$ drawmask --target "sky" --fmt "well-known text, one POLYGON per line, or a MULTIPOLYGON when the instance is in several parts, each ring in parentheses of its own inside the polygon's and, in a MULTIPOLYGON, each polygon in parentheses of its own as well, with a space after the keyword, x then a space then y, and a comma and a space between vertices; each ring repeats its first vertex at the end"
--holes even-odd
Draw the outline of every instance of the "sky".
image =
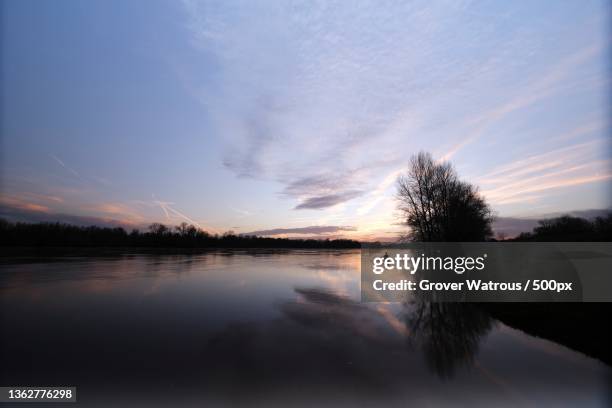
POLYGON ((282 236, 346 237, 367 240, 393 238, 403 231, 394 196, 396 177, 406 170, 410 156, 422 150, 453 163, 461 178, 478 186, 498 217, 531 218, 553 213, 610 208, 612 171, 610 74, 611 12, 607 1, 506 2, 494 1, 158 1, 2 0, 0 213, 4 218, 122 225, 138 228, 155 221, 173 225, 185 221, 216 234, 227 231, 282 236))

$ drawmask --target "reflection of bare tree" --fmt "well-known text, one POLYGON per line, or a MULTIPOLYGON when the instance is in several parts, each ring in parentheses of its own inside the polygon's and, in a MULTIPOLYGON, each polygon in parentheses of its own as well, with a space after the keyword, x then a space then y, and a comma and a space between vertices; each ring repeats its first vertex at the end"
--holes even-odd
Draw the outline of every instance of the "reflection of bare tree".
POLYGON ((206 362, 205 381, 216 389, 268 390, 299 383, 303 387, 327 385, 335 390, 344 386, 348 390, 359 389, 361 395, 370 394, 378 398, 382 391, 405 389, 405 384, 429 386, 429 379, 421 374, 428 367, 439 376, 450 377, 457 366, 471 362, 478 349, 478 342, 491 326, 489 318, 470 305, 421 301, 417 304, 407 305, 403 309, 380 304, 365 304, 333 291, 317 288, 296 288, 296 300, 278 303, 279 317, 266 322, 233 322, 209 338, 200 357, 206 362), (425 354, 424 362, 415 348, 408 347, 414 344, 425 354), (405 312, 408 318, 401 319, 405 312))
MULTIPOLYGON (((493 321, 487 313, 471 303, 437 302, 426 296, 421 296, 417 301, 404 307, 406 317, 404 323, 408 330, 401 333, 410 333, 409 343, 420 347, 427 363, 434 373, 443 378, 451 378, 458 367, 471 365, 478 351, 480 340, 489 332, 493 325, 493 321)), ((325 331, 333 329, 347 331, 353 336, 379 342, 383 339, 387 346, 391 345, 390 339, 394 338, 380 324, 380 315, 363 304, 329 292, 316 289, 296 289, 306 302, 285 304, 282 308, 285 316, 309 326, 316 326, 325 331)))
POLYGON ((448 378, 452 376, 456 367, 473 363, 474 358, 477 353, 481 337, 487 334, 492 327, 492 320, 487 313, 482 311, 472 304, 466 303, 455 303, 435 302, 420 300, 414 303, 412 310, 406 317, 406 322, 413 335, 412 340, 416 342, 421 346, 428 364, 433 371, 443 378, 448 378))

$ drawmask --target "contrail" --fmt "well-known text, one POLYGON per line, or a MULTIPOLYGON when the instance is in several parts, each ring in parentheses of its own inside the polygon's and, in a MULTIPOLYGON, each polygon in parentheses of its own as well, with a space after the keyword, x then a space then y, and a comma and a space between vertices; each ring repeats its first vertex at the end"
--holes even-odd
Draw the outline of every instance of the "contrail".
POLYGON ((153 203, 160 206, 160 207, 164 212, 166 219, 170 220, 172 214, 194 225, 202 230, 209 230, 215 233, 219 232, 213 228, 208 227, 206 228, 202 226, 202 225, 185 214, 171 207, 175 203, 171 202, 168 202, 157 200, 153 194, 153 203))
POLYGON ((79 173, 70 167, 66 165, 63 161, 56 156, 52 154, 49 154, 49 156, 53 159, 61 166, 65 169, 69 171, 77 177, 82 180, 82 178, 79 173))

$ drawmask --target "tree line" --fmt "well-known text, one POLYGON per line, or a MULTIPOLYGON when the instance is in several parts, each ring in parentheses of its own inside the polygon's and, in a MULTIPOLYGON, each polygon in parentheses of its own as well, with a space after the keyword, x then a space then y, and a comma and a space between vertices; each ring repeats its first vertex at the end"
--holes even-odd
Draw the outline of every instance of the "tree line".
POLYGON ((209 233, 186 223, 173 227, 158 223, 151 224, 145 232, 135 229, 129 232, 120 227, 113 228, 94 226, 80 226, 58 223, 36 223, 10 222, 0 218, 0 246, 63 247, 137 247, 216 248, 282 248, 331 249, 360 248, 360 243, 354 240, 342 239, 333 239, 329 240, 274 238, 253 236, 237 235, 230 232, 221 235, 209 233))
POLYGON ((570 216, 568 215, 551 219, 539 221, 539 225, 531 232, 524 232, 512 240, 517 241, 537 241, 560 242, 605 242, 612 241, 612 212, 604 217, 597 217, 592 220, 570 216))

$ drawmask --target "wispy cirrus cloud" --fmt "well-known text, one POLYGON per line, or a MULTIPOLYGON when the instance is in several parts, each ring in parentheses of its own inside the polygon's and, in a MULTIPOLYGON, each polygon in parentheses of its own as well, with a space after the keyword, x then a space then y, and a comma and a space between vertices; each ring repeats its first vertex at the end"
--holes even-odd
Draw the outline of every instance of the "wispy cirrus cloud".
MULTIPOLYGON (((243 4, 192 0, 184 2, 194 46, 216 65, 214 88, 198 94, 219 133, 225 135, 224 166, 238 176, 280 182, 280 196, 295 201, 294 209, 327 210, 356 201, 359 217, 390 199, 393 177, 411 154, 421 150, 433 151, 442 160, 453 159, 468 146, 478 145, 480 150, 496 136, 499 125, 512 116, 516 123, 533 123, 534 132, 546 132, 551 123, 526 116, 528 109, 566 110, 572 101, 551 98, 562 93, 579 92, 605 80, 601 73, 576 74, 595 59, 600 58, 607 42, 601 40, 576 43, 564 50, 549 41, 564 34, 552 25, 545 28, 515 17, 529 11, 527 5, 508 5, 493 10, 467 2, 435 3, 422 1, 381 5, 362 1, 348 7, 342 3, 295 5, 262 2, 243 4)), ((599 129, 591 128, 567 137, 574 138, 599 129)), ((503 165, 517 159, 505 157, 503 165)))
MULTIPOLYGON (((445 50, 456 42, 456 33, 440 29, 442 24, 452 26, 460 24, 463 4, 437 6, 423 2, 385 7, 363 3, 354 8, 335 3, 297 7, 265 4, 243 4, 239 7, 218 7, 207 1, 187 1, 186 5, 196 46, 223 68, 218 89, 220 104, 206 104, 225 135, 231 133, 224 165, 239 176, 277 180, 284 185, 283 195, 298 200, 297 209, 309 208, 324 209, 359 197, 356 191, 371 187, 372 177, 356 179, 352 173, 355 168, 368 168, 375 157, 401 157, 414 150, 401 142, 413 128, 418 116, 429 116, 439 108, 422 106, 453 88, 467 83, 481 73, 482 65, 462 62, 445 50), (411 46, 403 46, 408 38, 412 38, 411 46)), ((475 45, 484 38, 477 26, 470 26, 461 39, 475 45)), ((488 64, 491 57, 483 57, 488 64)))
POLYGON ((476 180, 482 187, 484 196, 494 204, 506 204, 537 201, 545 193, 549 190, 559 189, 598 182, 602 182, 612 179, 612 159, 598 159, 601 150, 607 148, 607 139, 596 139, 588 142, 574 144, 543 153, 529 156, 508 164, 499 166, 476 180))
POLYGON ((441 156, 440 160, 449 160, 462 149, 482 137, 491 125, 508 115, 527 108, 541 100, 551 97, 565 87, 565 82, 572 71, 602 51, 602 45, 594 44, 586 48, 581 49, 553 64, 551 70, 532 79, 510 99, 491 109, 486 110, 474 118, 470 119, 470 129, 466 137, 441 156))
POLYGON ((0 198, 0 204, 8 208, 12 208, 18 210, 39 213, 49 213, 50 209, 47 205, 43 205, 39 203, 30 201, 23 197, 12 195, 5 195, 0 198))

